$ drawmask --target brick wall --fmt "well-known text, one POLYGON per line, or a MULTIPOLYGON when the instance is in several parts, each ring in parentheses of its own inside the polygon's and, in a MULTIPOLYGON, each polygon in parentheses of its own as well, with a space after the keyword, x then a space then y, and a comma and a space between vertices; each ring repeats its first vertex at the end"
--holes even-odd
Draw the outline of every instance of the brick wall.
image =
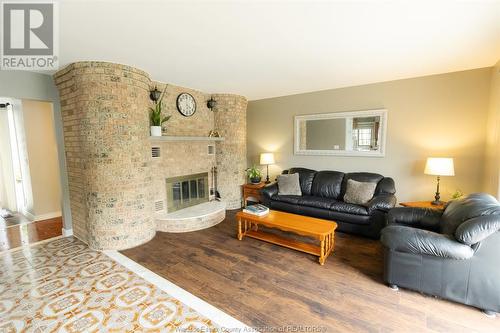
POLYGON ((151 239, 155 233, 155 226, 151 214, 152 207, 150 158, 146 149, 149 144, 149 123, 144 106, 148 103, 149 75, 132 67, 100 62, 82 62, 71 65, 55 74, 55 80, 60 92, 66 155, 69 175, 70 197, 73 220, 73 228, 75 235, 85 241, 94 249, 121 249, 135 246, 151 239))
POLYGON ((218 174, 218 189, 222 198, 226 203, 227 209, 236 209, 241 208, 242 198, 241 187, 246 181, 246 175, 245 170, 247 166, 246 155, 246 116, 247 102, 246 97, 229 94, 214 94, 213 97, 217 101, 217 105, 214 110, 215 116, 215 123, 220 135, 226 139, 216 144, 216 158, 218 174))
MULTIPOLYGON (((164 115, 170 115, 171 119, 164 124, 167 129, 166 135, 189 136, 207 136, 212 128, 213 130, 214 118, 213 112, 206 106, 208 98, 210 100, 210 94, 206 94, 199 91, 188 88, 168 84, 163 101, 164 115), (189 117, 185 117, 177 110, 176 101, 179 94, 185 92, 186 92, 192 95, 195 99, 197 108, 195 114, 189 117)), ((153 82, 152 85, 156 86, 158 90, 163 91, 166 84, 158 82, 153 82)))

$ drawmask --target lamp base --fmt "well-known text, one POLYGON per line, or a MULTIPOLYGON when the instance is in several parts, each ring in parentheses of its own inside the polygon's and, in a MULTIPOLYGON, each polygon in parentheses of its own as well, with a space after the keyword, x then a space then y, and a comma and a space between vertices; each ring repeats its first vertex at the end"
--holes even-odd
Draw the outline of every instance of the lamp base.
POLYGON ((267 172, 265 184, 270 184, 271 182, 270 183, 269 172, 269 165, 266 165, 267 172))
POLYGON ((444 202, 440 201, 440 176, 437 176, 437 186, 435 194, 435 200, 430 203, 433 205, 442 205, 443 203, 444 202))

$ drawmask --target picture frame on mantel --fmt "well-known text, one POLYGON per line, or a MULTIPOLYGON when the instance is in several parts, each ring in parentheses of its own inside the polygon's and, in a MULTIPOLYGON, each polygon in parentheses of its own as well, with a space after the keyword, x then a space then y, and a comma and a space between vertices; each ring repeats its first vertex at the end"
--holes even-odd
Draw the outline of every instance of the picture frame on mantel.
POLYGON ((385 157, 386 148, 387 126, 387 109, 374 109, 372 110, 338 112, 317 114, 297 115, 294 118, 294 155, 333 156, 370 157, 385 157))

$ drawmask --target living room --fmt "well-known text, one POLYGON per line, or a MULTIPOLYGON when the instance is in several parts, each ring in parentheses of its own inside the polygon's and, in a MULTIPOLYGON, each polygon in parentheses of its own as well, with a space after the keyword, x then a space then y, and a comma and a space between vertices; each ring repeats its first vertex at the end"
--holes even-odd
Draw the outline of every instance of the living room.
POLYGON ((8 137, 26 151, 21 118, 37 120, 41 126, 25 131, 32 143, 52 142, 12 162, 9 149, 0 150, 0 202, 2 215, 0 227, 0 331, 25 332, 246 331, 411 332, 500 332, 500 277, 498 253, 500 241, 500 141, 500 1, 255 1, 125 1, 63 1, 3 2, 2 67, 0 71, 0 127, 9 129, 8 137), (18 193, 46 200, 57 188, 59 215, 42 214, 36 219, 18 206, 7 206, 5 193, 18 193), (48 181, 41 171, 59 176, 36 191, 19 184, 48 181), (28 164, 32 173, 6 175, 5 168, 28 164), (43 126, 30 105, 47 105, 43 126))

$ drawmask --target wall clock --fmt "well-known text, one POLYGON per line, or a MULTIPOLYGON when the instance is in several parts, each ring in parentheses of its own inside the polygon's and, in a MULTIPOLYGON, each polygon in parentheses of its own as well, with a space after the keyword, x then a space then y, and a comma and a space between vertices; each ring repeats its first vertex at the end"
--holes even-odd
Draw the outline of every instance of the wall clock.
POLYGON ((193 115, 196 111, 196 102, 192 95, 188 93, 181 93, 177 98, 177 103, 176 101, 178 111, 184 116, 188 117, 193 115))

